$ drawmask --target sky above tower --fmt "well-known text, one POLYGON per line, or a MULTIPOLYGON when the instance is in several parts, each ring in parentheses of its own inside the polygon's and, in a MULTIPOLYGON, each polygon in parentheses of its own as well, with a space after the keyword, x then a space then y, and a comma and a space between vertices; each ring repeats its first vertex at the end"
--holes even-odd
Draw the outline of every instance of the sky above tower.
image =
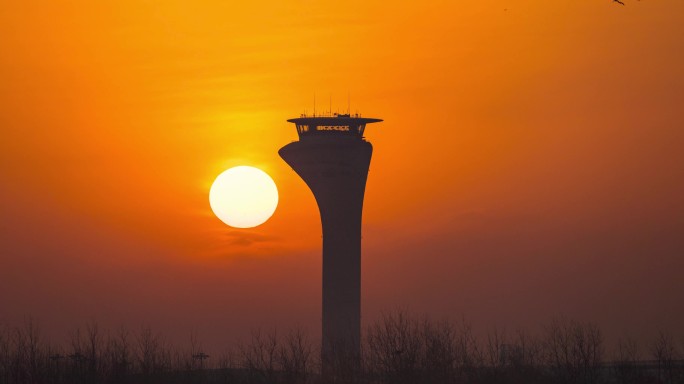
POLYGON ((684 50, 684 4, 681 0, 627 1, 625 7, 611 1, 455 1, 409 2, 352 1, 341 4, 307 1, 226 2, 222 1, 8 1, 0 6, 0 322, 15 322, 32 315, 55 339, 93 318, 110 327, 150 325, 182 341, 192 331, 216 345, 247 333, 252 326, 305 326, 315 335, 320 328, 321 228, 314 198, 306 186, 278 156, 278 149, 298 137, 288 119, 313 110, 314 93, 318 110, 346 111, 350 95, 350 111, 385 120, 367 127, 365 136, 374 146, 364 205, 362 293, 363 322, 373 321, 381 311, 398 307, 435 317, 467 318, 482 327, 534 327, 558 314, 599 323, 612 335, 650 336, 659 329, 680 330, 684 317, 684 258, 684 114, 684 50), (228 228, 210 212, 208 190, 218 173, 237 165, 254 165, 270 174, 278 186, 281 201, 273 217, 262 226, 244 230, 228 228))

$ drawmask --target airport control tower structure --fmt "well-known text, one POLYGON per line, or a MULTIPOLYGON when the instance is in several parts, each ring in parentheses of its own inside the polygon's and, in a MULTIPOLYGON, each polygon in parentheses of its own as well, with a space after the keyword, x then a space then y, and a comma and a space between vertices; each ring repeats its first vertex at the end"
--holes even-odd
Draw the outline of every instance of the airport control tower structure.
POLYGON ((303 116, 288 120, 296 125, 299 141, 292 142, 279 150, 280 155, 306 183, 314 195, 320 212, 323 236, 322 307, 322 367, 324 375, 340 365, 339 359, 358 361, 360 353, 361 242, 362 209, 366 183, 372 152, 372 145, 364 139, 364 131, 367 124, 383 121, 381 119, 363 118, 358 115, 335 114, 327 116, 303 116))

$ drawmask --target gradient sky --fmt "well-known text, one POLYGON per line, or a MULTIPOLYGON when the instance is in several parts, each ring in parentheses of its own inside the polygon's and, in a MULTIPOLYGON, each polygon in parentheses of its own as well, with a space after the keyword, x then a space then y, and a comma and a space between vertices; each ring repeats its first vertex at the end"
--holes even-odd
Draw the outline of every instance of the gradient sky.
POLYGON ((351 1, 340 3, 301 1, 230 2, 222 1, 45 1, 5 0, 0 7, 0 320, 13 324, 31 315, 57 340, 78 325, 95 319, 105 327, 150 325, 175 340, 188 341, 192 330, 212 349, 248 333, 250 328, 304 326, 316 337, 320 331, 321 229, 314 198, 303 182, 277 155, 277 149, 296 139, 295 127, 285 121, 313 108, 313 93, 318 94, 318 109, 346 110, 349 93, 352 111, 386 120, 365 131, 375 148, 366 193, 363 236, 363 322, 374 321, 382 311, 399 307, 436 317, 467 318, 479 329, 536 327, 559 314, 600 324, 608 336, 652 337, 659 328, 681 334, 684 317, 684 4, 681 0, 629 1, 625 7, 608 0, 574 1, 396 1, 351 1), (212 215, 208 202, 209 185, 221 171, 235 165, 256 165, 271 174, 280 190, 280 205, 269 222, 252 230, 230 229, 212 215))

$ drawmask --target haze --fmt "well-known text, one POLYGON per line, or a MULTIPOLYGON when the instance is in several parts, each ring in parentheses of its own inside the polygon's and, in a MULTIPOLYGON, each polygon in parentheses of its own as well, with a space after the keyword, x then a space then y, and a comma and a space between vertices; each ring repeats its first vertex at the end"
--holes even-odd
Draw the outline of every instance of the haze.
POLYGON ((648 338, 660 329, 681 333, 684 320, 684 201, 684 75, 684 3, 678 0, 627 2, 625 7, 611 1, 522 1, 352 2, 333 4, 308 1, 291 2, 153 1, 10 1, 0 4, 0 224, 0 322, 18 323, 25 316, 35 317, 49 336, 59 340, 74 327, 94 319, 107 327, 149 325, 180 341, 194 331, 205 344, 216 347, 248 333, 253 326, 306 327, 313 336, 320 333, 321 228, 315 201, 306 186, 278 156, 276 150, 296 138, 295 128, 284 121, 312 109, 314 91, 319 99, 317 108, 344 112, 351 94, 351 112, 385 119, 365 132, 375 148, 364 203, 363 258, 363 322, 374 321, 381 311, 398 307, 437 318, 464 316, 479 327, 533 327, 559 314, 601 325, 609 338, 625 334, 648 338), (236 164, 260 167, 273 177, 280 191, 279 209, 265 225, 247 230, 230 229, 212 215, 208 202, 209 186, 218 173, 236 164))

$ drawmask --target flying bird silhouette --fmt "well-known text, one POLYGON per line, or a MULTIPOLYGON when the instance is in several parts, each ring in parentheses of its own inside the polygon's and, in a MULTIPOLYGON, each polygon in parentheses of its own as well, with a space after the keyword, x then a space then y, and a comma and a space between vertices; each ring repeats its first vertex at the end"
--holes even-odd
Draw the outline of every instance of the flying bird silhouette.
POLYGON ((612 0, 615 2, 620 4, 624 6, 625 5, 624 2, 623 2, 620 0, 612 0))

